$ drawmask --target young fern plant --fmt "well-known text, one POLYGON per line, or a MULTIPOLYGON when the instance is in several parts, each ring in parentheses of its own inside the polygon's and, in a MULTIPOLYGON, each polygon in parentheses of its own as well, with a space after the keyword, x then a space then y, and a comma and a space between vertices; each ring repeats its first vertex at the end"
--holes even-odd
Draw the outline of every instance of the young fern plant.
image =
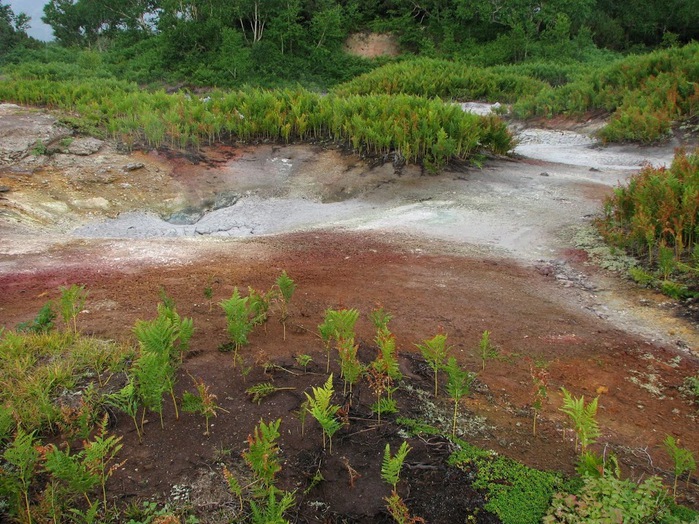
POLYGON ((246 389, 246 393, 251 396, 251 400, 259 405, 263 399, 270 395, 279 391, 290 390, 295 390, 295 387, 278 387, 268 381, 263 383, 259 383, 246 389))
POLYGON ((74 284, 69 287, 60 287, 61 294, 59 300, 59 307, 65 326, 70 328, 74 334, 78 334, 77 323, 77 316, 84 308, 85 303, 88 296, 88 291, 81 285, 74 284))
POLYGON ((227 328, 229 336, 234 347, 234 367, 237 365, 240 347, 248 344, 248 336, 254 328, 254 324, 251 318, 250 309, 248 305, 249 297, 241 297, 237 287, 235 287, 231 298, 220 302, 220 306, 224 310, 227 321, 227 328))
POLYGON ((142 443, 142 434, 137 420, 137 416, 139 407, 139 398, 137 388, 133 379, 129 378, 125 386, 118 391, 104 396, 103 400, 105 404, 121 411, 130 417, 134 424, 139 442, 142 443))
POLYGON ((312 387, 313 397, 306 392, 307 402, 307 411, 317 420, 321 427, 323 438, 323 448, 326 449, 326 437, 329 443, 329 451, 332 455, 332 436, 343 426, 336 416, 341 406, 330 403, 334 394, 333 383, 333 376, 331 373, 323 387, 312 387))
POLYGON ((490 341, 490 332, 486 330, 483 332, 478 348, 478 354, 481 359, 482 363, 482 371, 485 371, 487 361, 496 358, 499 354, 498 350, 490 341))
POLYGON ((340 357, 341 375, 344 380, 344 386, 343 393, 346 394, 349 385, 349 393, 352 394, 353 385, 357 382, 364 372, 364 366, 359 360, 357 356, 358 346, 354 343, 354 339, 343 339, 338 342, 338 352, 340 357))
POLYGON ((116 456, 123 446, 121 442, 122 437, 113 436, 107 436, 107 428, 108 418, 106 414, 103 420, 98 427, 98 433, 92 440, 83 442, 83 463, 85 468, 89 473, 98 478, 101 489, 103 506, 106 514, 108 509, 106 490, 106 483, 115 471, 123 465, 125 461, 118 463, 114 462, 116 456))
POLYGON ((217 411, 226 411, 217 404, 217 396, 209 391, 209 386, 201 379, 197 380, 193 376, 192 379, 197 390, 196 395, 188 391, 184 392, 182 400, 182 409, 187 412, 202 414, 205 418, 205 431, 204 435, 208 437, 210 434, 210 424, 209 422, 212 417, 217 417, 217 411))
POLYGON ((386 444, 381 470, 381 476, 384 481, 391 485, 392 491, 390 495, 384 499, 387 504, 387 508, 393 519, 399 524, 416 524, 425 522, 423 518, 410 516, 410 512, 402 498, 397 491, 397 485, 400 479, 400 475, 405 459, 411 448, 404 440, 395 455, 391 455, 390 444, 386 444))
POLYGON ((452 427, 452 438, 456 438, 456 426, 458 411, 458 406, 461 399, 470 394, 471 387, 475 378, 475 374, 462 369, 459 365, 454 357, 450 357, 445 368, 448 378, 446 386, 447 392, 454 403, 452 427))
POLYGON ((13 441, 6 448, 3 453, 3 458, 11 467, 3 469, 3 488, 17 499, 13 507, 19 515, 24 514, 22 520, 33 523, 30 500, 30 493, 32 484, 40 458, 40 454, 36 446, 35 432, 26 433, 22 428, 18 428, 13 441))
POLYGON ((681 448, 673 436, 668 435, 663 442, 666 450, 673 462, 674 468, 673 495, 673 499, 676 499, 676 495, 678 480, 683 474, 687 473, 687 484, 688 486, 691 475, 697 468, 696 461, 693 454, 689 449, 681 448))
POLYGON ((579 398, 574 397, 562 386, 563 404, 560 410, 568 415, 572 423, 576 436, 575 446, 576 450, 580 444, 581 453, 585 453, 590 445, 594 444, 601 433, 596 418, 599 397, 597 397, 585 405, 584 395, 579 398))
POLYGON ((354 344, 355 334, 355 325, 359 317, 359 312, 355 309, 350 309, 334 310, 328 309, 325 313, 324 322, 318 326, 319 331, 321 338, 324 342, 327 355, 327 359, 326 372, 329 372, 330 362, 330 355, 333 338, 339 348, 348 344, 354 344))
POLYGON ((423 344, 416 344, 422 355, 425 360, 434 373, 434 396, 438 398, 438 375, 440 370, 443 369, 449 349, 446 344, 448 335, 440 333, 428 340, 425 340, 423 344))
POLYGON ((277 278, 275 283, 279 291, 280 320, 283 326, 283 339, 286 340, 286 322, 288 318, 288 309, 296 287, 295 283, 287 274, 284 270, 281 275, 277 278))

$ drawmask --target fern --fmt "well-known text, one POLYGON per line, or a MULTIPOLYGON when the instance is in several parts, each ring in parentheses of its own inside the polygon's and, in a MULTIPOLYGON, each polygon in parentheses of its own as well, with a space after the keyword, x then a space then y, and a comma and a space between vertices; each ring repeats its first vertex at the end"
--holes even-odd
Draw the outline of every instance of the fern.
POLYGON ((276 392, 284 390, 294 390, 294 387, 278 387, 273 385, 272 383, 267 382, 257 384, 247 389, 246 388, 246 393, 252 397, 252 401, 257 403, 259 405, 264 398, 276 392))
POLYGON ((461 398, 468 395, 472 384, 475 378, 475 374, 469 372, 461 368, 454 357, 450 357, 445 368, 448 378, 446 389, 451 398, 454 402, 453 420, 452 427, 452 437, 456 437, 456 425, 458 410, 458 405, 461 398))
POLYGON ((119 391, 104 396, 103 400, 105 404, 120 410, 132 418, 136 429, 139 442, 142 442, 142 437, 138 423, 136 418, 139 406, 139 399, 137 390, 133 380, 129 380, 125 386, 119 391))
POLYGON ((427 363, 434 373, 434 396, 438 397, 438 373, 443 367, 449 349, 446 344, 447 338, 446 334, 439 333, 429 340, 425 340, 423 344, 416 345, 427 363))
POLYGON ((560 410, 568 415, 573 424, 573 428, 576 434, 576 442, 575 444, 576 450, 579 443, 582 452, 587 451, 588 446, 594 444, 601 433, 596 418, 599 397, 597 397, 587 404, 585 404, 584 396, 577 398, 573 397, 565 388, 561 388, 563 399, 563 404, 560 410))
POLYGON ((381 476, 384 481, 391 485, 394 492, 396 491, 396 487, 400 479, 400 475, 405 458, 411 449, 407 442, 404 440, 394 456, 391 455, 390 444, 387 443, 384 451, 384 455, 381 468, 381 476))
POLYGON ((278 455, 280 450, 276 442, 280 435, 279 430, 281 419, 266 424, 261 420, 258 426, 254 427, 254 434, 247 437, 249 450, 243 453, 243 457, 257 479, 263 483, 266 488, 273 486, 275 476, 281 469, 278 455))
POLYGON ((326 435, 329 441, 329 450, 332 455, 332 437, 341 427, 341 423, 335 416, 340 406, 331 404, 332 398, 334 394, 333 383, 333 376, 331 373, 323 387, 312 387, 313 396, 305 393, 308 403, 307 410, 321 425, 323 437, 323 447, 326 448, 326 435))

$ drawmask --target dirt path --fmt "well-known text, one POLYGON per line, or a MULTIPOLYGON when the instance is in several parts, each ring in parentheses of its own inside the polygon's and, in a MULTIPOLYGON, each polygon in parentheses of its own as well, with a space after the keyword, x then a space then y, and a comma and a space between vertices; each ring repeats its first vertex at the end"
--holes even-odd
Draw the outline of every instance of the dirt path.
MULTIPOLYGON (((379 302, 395 316, 391 325, 403 353, 414 352, 414 345, 444 328, 460 359, 476 371, 481 364, 474 351, 483 330, 489 330, 504 359, 491 361, 479 378, 481 386, 466 406, 484 421, 472 440, 535 466, 571 472, 575 461, 571 442, 565 438, 558 389, 562 386, 588 399, 600 393, 601 441, 618 454, 627 472, 636 478, 652 472, 669 476, 670 466, 660 444, 667 433, 681 438, 684 445, 698 451, 697 411, 680 392, 684 379, 699 372, 697 327, 678 318, 664 298, 634 287, 592 264, 573 239, 588 227, 603 198, 645 158, 670 161, 673 143, 659 149, 599 148, 580 135, 529 130, 517 152, 527 157, 489 161, 481 168, 469 167, 428 177, 412 166, 396 173, 390 164, 372 168, 356 157, 317 147, 268 145, 207 150, 197 159, 153 153, 117 154, 106 143, 87 156, 58 153, 51 157, 7 155, 0 171, 0 241, 0 326, 29 319, 63 285, 77 282, 87 285, 91 298, 79 321, 86 333, 128 340, 134 320, 153 317, 161 286, 175 299, 181 314, 194 317, 196 355, 187 361, 188 370, 216 378, 225 357, 216 350, 226 339, 224 317, 208 308, 202 289, 212 282, 216 301, 230 296, 233 286, 267 288, 284 268, 299 285, 292 313, 292 337, 283 343, 275 327, 254 337, 248 351, 259 362, 323 349, 313 334, 327 307, 357 307, 365 315, 379 302), (551 400, 544 408, 541 432, 534 438, 530 431, 531 363, 535 360, 549 363, 551 400), (549 158, 545 153, 552 136, 560 136, 549 158)), ((165 448, 162 460, 173 465, 167 474, 155 463, 137 473, 143 493, 168 494, 171 471, 191 478, 197 468, 165 448)), ((210 447, 242 441, 250 428, 221 420, 210 447)), ((26 116, 25 111, 4 107, 0 120, 6 130, 26 116)), ((684 502, 697 505, 696 477, 684 495, 684 502)), ((358 328, 361 340, 373 340, 366 318, 358 328)), ((222 400, 228 391, 227 378, 220 376, 222 400)), ((33 134, 49 133, 56 125, 46 124, 33 134)))

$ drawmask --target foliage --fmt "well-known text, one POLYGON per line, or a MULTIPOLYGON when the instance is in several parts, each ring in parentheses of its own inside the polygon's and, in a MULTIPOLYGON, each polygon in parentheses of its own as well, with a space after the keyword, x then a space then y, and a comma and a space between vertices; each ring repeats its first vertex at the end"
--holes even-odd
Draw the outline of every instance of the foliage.
POLYGON ((666 450, 673 462, 674 468, 673 498, 676 498, 678 478, 687 472, 687 483, 691 475, 697 468, 696 461, 691 450, 679 447, 679 443, 673 436, 668 435, 663 442, 666 450))
POLYGON ((131 354, 131 349, 113 342, 101 341, 67 332, 31 333, 20 333, 6 331, 0 340, 0 406, 10 410, 16 423, 28 431, 49 429, 55 431, 60 427, 67 430, 78 421, 73 410, 63 409, 57 397, 65 390, 74 391, 78 390, 77 382, 84 376, 100 381, 103 374, 117 371, 123 368, 124 362, 131 354))
POLYGON ((256 479, 262 482, 265 488, 275 485, 274 484, 276 474, 281 470, 281 464, 279 458, 280 451, 277 441, 280 436, 279 429, 281 422, 281 418, 266 424, 262 421, 255 427, 253 435, 249 435, 247 440, 249 450, 243 453, 243 458, 254 474, 256 479))
POLYGON ((296 388, 288 387, 278 387, 271 383, 267 382, 263 383, 260 383, 250 387, 251 388, 246 389, 246 393, 252 397, 251 400, 259 405, 263 399, 272 394, 279 391, 286 390, 291 390, 296 388))
POLYGON ((209 391, 209 386, 201 379, 198 380, 193 378, 194 384, 197 390, 197 395, 193 394, 188 391, 184 392, 182 400, 182 409, 187 412, 198 413, 205 416, 205 431, 204 435, 210 436, 209 425, 209 421, 211 417, 217 417, 217 411, 224 409, 217 405, 216 401, 218 397, 209 391))
POLYGON ((286 338, 286 321, 288 317, 288 307, 296 288, 295 282, 287 275, 286 271, 283 271, 276 281, 276 285, 279 290, 280 296, 281 317, 280 320, 283 324, 284 336, 284 341, 286 338))
POLYGON ((490 70, 466 65, 462 63, 428 58, 418 58, 389 64, 357 77, 334 88, 332 92, 340 96, 358 95, 401 94, 444 99, 472 101, 479 100, 494 102, 512 102, 525 95, 534 95, 547 85, 531 77, 503 70, 496 73, 490 70))
POLYGON ((306 354, 300 354, 295 357, 295 359, 296 363, 304 368, 304 373, 307 369, 307 366, 313 362, 313 358, 310 355, 306 354))
POLYGON ((74 284, 69 287, 60 287, 61 294, 59 300, 59 309, 65 326, 72 328, 73 333, 77 333, 77 316, 84 308, 88 293, 84 286, 74 284))
POLYGON ((629 179, 628 185, 616 188, 614 193, 604 204, 605 215, 600 224, 601 231, 608 242, 647 257, 647 265, 656 267, 658 278, 638 269, 632 276, 643 285, 656 284, 669 294, 682 298, 688 294, 687 288, 669 280, 671 276, 696 273, 699 269, 694 254, 697 247, 697 226, 699 222, 699 151, 689 154, 679 149, 670 168, 654 168, 648 165, 629 179))
POLYGON ((485 371, 486 364, 487 360, 495 358, 499 355, 499 351, 490 341, 490 332, 486 330, 483 333, 481 337, 478 348, 478 354, 481 359, 482 363, 482 371, 485 371))
POLYGON ((12 443, 3 451, 3 458, 9 466, 3 473, 1 489, 8 495, 14 496, 14 501, 10 500, 13 512, 18 515, 23 514, 26 519, 31 522, 30 490, 32 481, 36 471, 40 457, 39 451, 35 447, 35 432, 27 433, 19 428, 12 443))
POLYGON ((449 463, 471 473, 475 476, 473 488, 486 490, 488 501, 484 508, 496 514, 504 524, 539 524, 548 508, 555 489, 562 485, 561 477, 555 474, 530 468, 511 459, 475 447, 458 439, 454 439, 460 448, 449 457, 449 463))
POLYGON ((355 309, 349 309, 335 310, 329 309, 325 311, 325 315, 323 323, 318 326, 319 333, 325 344, 327 355, 326 372, 329 372, 330 358, 330 350, 334 339, 338 347, 353 346, 355 336, 354 331, 354 327, 359 317, 359 312, 355 309))
POLYGON ((663 522, 663 516, 668 512, 667 507, 668 503, 666 493, 661 481, 658 477, 651 477, 638 485, 629 480, 623 480, 610 475, 595 477, 585 477, 583 486, 578 495, 559 493, 554 496, 552 504, 543 520, 544 524, 588 522, 621 522, 631 524, 649 524, 663 522))
POLYGON ((607 141, 631 141, 651 142, 666 136, 673 122, 691 118, 696 115, 699 92, 699 73, 695 66, 699 56, 699 44, 693 43, 682 47, 675 47, 638 56, 631 56, 592 70, 569 84, 555 88, 545 89, 533 96, 521 98, 513 108, 514 113, 523 117, 537 115, 550 117, 559 114, 581 115, 589 111, 601 110, 613 113, 610 122, 601 132, 601 137, 607 141))
POLYGON ((330 403, 334 394, 333 383, 333 375, 331 374, 322 387, 312 387, 313 397, 306 392, 307 404, 306 410, 317 420, 321 427, 323 436, 323 447, 326 448, 326 435, 329 442, 329 451, 332 455, 332 437, 342 426, 336 415, 341 406, 330 403))
POLYGON ((548 398, 548 379, 549 375, 546 363, 530 363, 530 374, 532 381, 532 409, 534 410, 533 423, 532 427, 533 435, 536 435, 537 419, 544 405, 548 398))
POLYGON ((447 392, 453 401, 454 405, 452 428, 452 439, 456 434, 456 427, 458 407, 460 399, 470 394, 471 385, 475 379, 475 374, 462 369, 454 357, 450 356, 444 369, 448 375, 446 387, 447 392))
POLYGON ((46 333, 50 331, 54 328, 54 321, 56 317, 56 313, 53 309, 53 304, 49 301, 41 308, 33 320, 17 324, 16 331, 28 333, 46 333))
POLYGON ((425 340, 423 344, 416 344, 426 362, 433 371, 434 375, 434 396, 438 397, 438 377, 439 371, 443 368, 450 348, 446 346, 447 334, 439 333, 431 339, 425 340))
POLYGON ((503 121, 493 116, 483 117, 466 113, 460 107, 418 97, 405 95, 347 96, 322 96, 299 88, 270 91, 251 89, 229 92, 213 91, 203 100, 183 93, 167 94, 163 90, 152 92, 139 90, 132 84, 110 80, 96 80, 88 83, 62 82, 43 79, 20 78, 0 84, 0 99, 25 104, 42 105, 78 113, 80 118, 72 123, 90 132, 105 134, 121 141, 129 148, 138 142, 157 148, 167 143, 174 147, 196 146, 224 139, 241 140, 273 139, 286 141, 329 140, 347 145, 360 154, 381 157, 393 156, 408 163, 422 163, 431 171, 437 171, 453 160, 465 160, 482 150, 504 155, 512 146, 512 137, 503 121))
POLYGON ((393 456, 391 453, 390 444, 386 444, 384 451, 383 459, 381 469, 381 476, 383 480, 392 486, 393 491, 396 491, 396 487, 400 479, 400 475, 405 459, 411 448, 405 440, 393 456))
POLYGON ((597 397, 585 405, 584 395, 578 398, 574 397, 563 386, 561 390, 563 397, 563 404, 560 410, 568 415, 576 435, 575 448, 577 448, 579 443, 582 453, 587 451, 589 445, 594 444, 600 433, 599 426, 596 420, 596 415, 599 397, 597 397))
POLYGON ((239 349, 244 345, 248 344, 248 336, 252 331, 255 323, 251 317, 251 311, 248 304, 250 297, 241 297, 237 287, 235 287, 231 298, 220 302, 220 306, 224 310, 227 321, 227 328, 229 336, 234 345, 234 365, 237 364, 239 349))

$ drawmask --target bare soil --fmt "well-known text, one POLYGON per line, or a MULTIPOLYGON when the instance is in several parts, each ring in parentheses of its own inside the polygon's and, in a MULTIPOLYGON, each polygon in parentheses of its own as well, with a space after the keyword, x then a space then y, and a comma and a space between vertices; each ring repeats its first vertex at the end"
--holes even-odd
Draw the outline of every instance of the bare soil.
MULTIPOLYGON (((298 490, 294 522, 388 522, 384 500, 391 489, 379 479, 384 444, 400 445, 398 426, 390 419, 377 424, 368 407, 373 399, 367 386, 360 386, 348 415, 350 423, 335 436, 332 454, 323 451, 319 427, 307 420, 304 433, 296 413, 309 388, 325 382, 323 345, 316 333, 326 308, 353 307, 363 312, 358 327, 361 358, 374 359, 373 333, 367 314, 379 303, 390 313, 407 384, 429 391, 431 382, 414 345, 444 330, 456 357, 479 376, 474 393, 461 404, 460 434, 470 442, 539 468, 573 474, 576 455, 560 406, 559 387, 589 398, 600 395, 599 423, 603 431, 598 450, 617 453, 625 473, 636 479, 657 473, 671 484, 671 466, 661 443, 667 434, 676 436, 683 446, 698 451, 697 408, 681 391, 685 378, 699 373, 697 324, 679 317, 673 304, 649 291, 637 289, 613 273, 599 269, 572 241, 574 230, 585 227, 611 187, 628 175, 628 171, 589 169, 530 159, 490 161, 482 170, 464 168, 428 178, 416 170, 396 175, 390 166, 371 167, 358 158, 316 148, 279 149, 271 145, 209 150, 195 160, 161 153, 118 154, 106 143, 101 151, 84 157, 64 154, 6 159, 0 175, 0 184, 8 188, 0 202, 0 324, 10 327, 29 318, 65 284, 84 283, 91 296, 78 321, 84 334, 134 342, 130 329, 136 320, 154 318, 161 287, 175 300, 180 314, 193 317, 196 331, 179 380, 178 391, 193 390, 189 374, 208 383, 223 409, 206 438, 203 418, 183 413, 178 421, 166 404, 164 430, 154 416, 140 445, 128 417, 118 417, 115 430, 125 441, 120 457, 127 461, 110 482, 110 495, 125 504, 144 499, 190 503, 201 517, 215 523, 237 514, 237 502, 226 490, 221 464, 242 475, 245 440, 259 421, 282 418, 283 487, 298 490), (211 196, 227 191, 245 198, 294 200, 289 217, 309 199, 320 205, 341 201, 356 205, 355 217, 321 216, 317 221, 268 234, 167 238, 149 232, 135 238, 72 234, 72 230, 132 211, 153 211, 160 217, 193 205, 211 212, 211 196), (253 334, 243 352, 249 375, 234 367, 232 355, 218 350, 227 340, 225 318, 216 304, 238 288, 268 289, 284 269, 299 285, 292 301, 286 341, 276 317, 253 334), (533 362, 548 363, 550 399, 543 408, 537 435, 532 435, 532 382, 529 369, 533 362), (279 392, 258 404, 251 403, 244 389, 263 380, 294 389, 279 392), (475 350, 483 330, 489 330, 502 358, 488 361, 484 371, 475 350), (311 354, 315 361, 305 371, 293 361, 296 354, 311 354), (291 174, 271 168, 274 158, 289 158, 291 174), (214 291, 213 309, 203 294, 209 283, 214 291), (325 480, 307 491, 317 470, 325 480), (361 475, 351 484, 347 463, 361 475), (144 164, 132 172, 122 167, 135 162, 144 164)), ((409 439, 412 450, 399 489, 413 512, 432 523, 457 522, 474 513, 478 522, 499 522, 483 509, 484 495, 471 489, 469 475, 444 464, 451 447, 444 439, 409 439)), ((400 416, 428 417, 415 395, 403 387, 399 394, 400 416)), ((682 503, 699 508, 697 476, 679 496, 682 503)), ((255 217, 259 224, 280 224, 287 216, 255 217)))

